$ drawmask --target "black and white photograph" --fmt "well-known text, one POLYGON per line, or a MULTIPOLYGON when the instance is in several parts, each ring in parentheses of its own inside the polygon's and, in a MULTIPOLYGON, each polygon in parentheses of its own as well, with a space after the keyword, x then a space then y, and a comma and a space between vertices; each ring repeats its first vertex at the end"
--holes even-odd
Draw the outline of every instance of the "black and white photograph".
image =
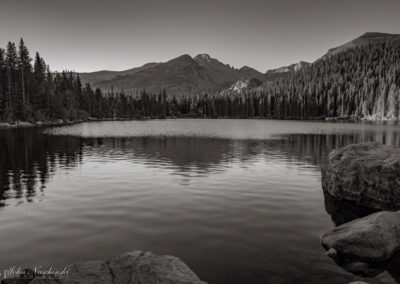
POLYGON ((0 0, 0 284, 384 284, 400 284, 400 0, 28 0, 0 0))

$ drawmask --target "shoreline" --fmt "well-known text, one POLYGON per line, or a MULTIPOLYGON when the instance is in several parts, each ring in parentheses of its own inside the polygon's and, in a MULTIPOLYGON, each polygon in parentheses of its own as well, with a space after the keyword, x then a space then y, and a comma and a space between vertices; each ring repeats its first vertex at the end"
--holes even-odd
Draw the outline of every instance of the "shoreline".
POLYGON ((384 119, 358 118, 325 117, 321 118, 287 118, 257 117, 210 117, 188 116, 168 116, 166 117, 154 117, 132 118, 95 118, 71 120, 64 120, 60 119, 52 121, 38 121, 33 123, 25 121, 5 122, 0 122, 0 130, 20 128, 39 127, 63 126, 86 122, 118 121, 135 121, 154 120, 177 119, 238 119, 243 120, 247 119, 252 120, 252 119, 267 120, 285 120, 292 121, 290 120, 305 121, 317 121, 324 122, 322 121, 331 122, 335 121, 348 122, 358 122, 362 121, 371 122, 398 122, 399 120, 384 119))
POLYGON ((4 279, 0 281, 3 284, 28 283, 38 283, 47 284, 58 283, 62 284, 79 283, 102 283, 106 284, 145 283, 165 283, 188 284, 207 284, 207 282, 202 281, 188 265, 179 258, 174 256, 153 254, 152 252, 145 252, 136 250, 116 256, 109 257, 103 260, 97 260, 68 264, 62 268, 56 269, 52 267, 37 270, 37 268, 11 269, 5 271, 4 279))
POLYGON ((0 122, 0 129, 12 129, 19 128, 40 127, 63 126, 67 125, 71 125, 84 122, 109 121, 118 121, 141 120, 147 120, 145 119, 140 119, 128 118, 130 119, 118 118, 113 119, 109 118, 103 118, 99 119, 93 118, 89 118, 91 119, 79 119, 71 121, 69 120, 64 120, 60 119, 53 121, 39 121, 32 123, 33 122, 21 121, 17 121, 9 123, 10 122, 0 122))

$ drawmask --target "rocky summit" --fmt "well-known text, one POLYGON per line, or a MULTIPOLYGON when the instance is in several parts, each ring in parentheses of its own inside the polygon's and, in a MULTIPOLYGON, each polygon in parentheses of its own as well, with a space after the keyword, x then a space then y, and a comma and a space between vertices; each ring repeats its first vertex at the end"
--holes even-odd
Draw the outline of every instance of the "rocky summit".
POLYGON ((381 210, 390 209, 400 209, 400 149, 383 145, 376 143, 361 143, 359 144, 354 144, 332 151, 329 155, 327 163, 322 168, 322 185, 324 192, 336 200, 348 200, 360 205, 381 210))

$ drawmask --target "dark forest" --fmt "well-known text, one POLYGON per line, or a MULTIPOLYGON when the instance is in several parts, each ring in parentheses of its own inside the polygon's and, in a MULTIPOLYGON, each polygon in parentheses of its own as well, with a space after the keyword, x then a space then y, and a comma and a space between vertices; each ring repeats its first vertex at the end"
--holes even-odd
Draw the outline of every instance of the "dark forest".
POLYGON ((400 112, 400 40, 394 40, 377 43, 372 43, 349 49, 331 56, 321 58, 308 67, 271 80, 267 79, 262 85, 256 88, 244 90, 238 94, 224 92, 213 94, 201 93, 178 96, 167 94, 163 89, 158 93, 149 93, 143 90, 138 94, 126 94, 122 91, 103 92, 99 89, 93 90, 89 84, 82 84, 78 74, 68 71, 53 73, 38 52, 32 60, 22 38, 18 45, 10 41, 4 50, 0 48, 0 121, 10 122, 19 121, 37 122, 61 119, 65 121, 86 120, 91 118, 100 119, 158 118, 173 117, 199 117, 305 119, 322 119, 332 117, 343 119, 368 119, 379 120, 383 119, 398 120, 400 112))

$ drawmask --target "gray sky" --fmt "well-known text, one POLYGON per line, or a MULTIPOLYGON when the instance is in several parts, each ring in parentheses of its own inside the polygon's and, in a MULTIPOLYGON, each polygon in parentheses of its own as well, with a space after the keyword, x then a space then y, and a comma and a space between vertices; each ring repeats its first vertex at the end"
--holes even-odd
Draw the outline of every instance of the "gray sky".
POLYGON ((200 53, 207 53, 223 62, 238 67, 245 65, 264 71, 300 61, 313 61, 325 53, 329 48, 337 46, 367 32, 400 33, 400 0, 394 0, 254 0, 132 0, 126 1, 108 0, 0 0, 0 46, 4 47, 7 41, 17 41, 23 37, 33 57, 35 50, 40 53, 53 70, 93 71, 106 69, 111 70, 123 70, 142 65, 149 62, 163 62, 183 54, 194 56, 200 53))

